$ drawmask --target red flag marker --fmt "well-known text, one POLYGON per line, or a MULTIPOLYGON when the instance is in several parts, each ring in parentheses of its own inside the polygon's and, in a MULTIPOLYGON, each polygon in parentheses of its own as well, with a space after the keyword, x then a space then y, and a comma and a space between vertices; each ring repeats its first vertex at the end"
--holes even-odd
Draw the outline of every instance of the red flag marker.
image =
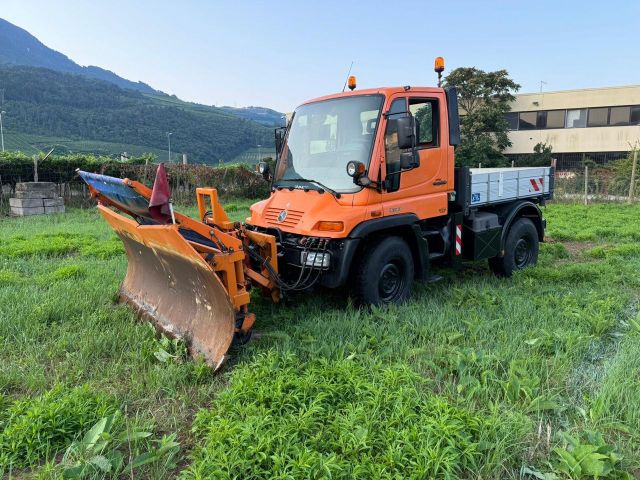
POLYGON ((163 223, 168 223, 169 219, 175 223, 173 216, 172 206, 170 202, 170 191, 164 163, 161 163, 157 169, 155 179, 149 204, 149 212, 152 218, 163 223))

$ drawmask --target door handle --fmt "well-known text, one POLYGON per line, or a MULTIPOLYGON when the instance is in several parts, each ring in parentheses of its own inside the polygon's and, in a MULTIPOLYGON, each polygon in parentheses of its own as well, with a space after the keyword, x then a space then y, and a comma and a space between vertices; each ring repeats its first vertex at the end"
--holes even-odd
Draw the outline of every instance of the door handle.
POLYGON ((440 179, 433 182, 432 185, 437 186, 444 185, 448 183, 447 180, 442 180, 440 179))

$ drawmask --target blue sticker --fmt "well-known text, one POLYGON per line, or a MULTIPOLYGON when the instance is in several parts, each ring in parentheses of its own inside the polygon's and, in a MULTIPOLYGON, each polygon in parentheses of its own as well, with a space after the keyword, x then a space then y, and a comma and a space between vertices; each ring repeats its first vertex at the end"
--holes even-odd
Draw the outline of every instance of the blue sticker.
POLYGON ((472 197, 471 199, 472 203, 475 203, 480 201, 480 193, 472 193, 472 197))

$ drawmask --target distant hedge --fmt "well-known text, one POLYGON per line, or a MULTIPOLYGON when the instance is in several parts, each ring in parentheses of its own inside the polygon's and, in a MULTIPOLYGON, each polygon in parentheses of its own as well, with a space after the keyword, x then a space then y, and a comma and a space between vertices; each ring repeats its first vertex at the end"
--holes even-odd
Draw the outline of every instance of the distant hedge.
MULTIPOLYGON (((220 194, 226 196, 253 198, 262 198, 269 194, 269 184, 244 165, 233 165, 222 167, 215 167, 191 164, 166 164, 167 171, 174 198, 178 201, 188 201, 194 199, 195 188, 204 186, 217 188, 220 194)), ((132 158, 122 162, 109 157, 86 155, 54 155, 38 163, 38 180, 54 182, 59 185, 67 184, 67 190, 81 188, 81 183, 76 173, 77 169, 140 181, 150 186, 153 182, 157 165, 152 157, 144 157, 132 158)), ((33 181, 34 163, 32 158, 19 152, 0 153, 0 184, 14 187, 16 183, 33 181)))

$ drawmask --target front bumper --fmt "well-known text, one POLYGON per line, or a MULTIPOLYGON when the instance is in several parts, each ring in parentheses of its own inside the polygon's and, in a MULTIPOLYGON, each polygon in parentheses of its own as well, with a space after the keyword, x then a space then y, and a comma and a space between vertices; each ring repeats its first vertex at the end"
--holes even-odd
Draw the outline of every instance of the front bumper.
POLYGON ((309 259, 305 268, 311 268, 320 272, 316 283, 328 288, 337 288, 346 284, 350 271, 350 267, 359 243, 360 239, 356 238, 349 238, 335 239, 320 237, 310 237, 283 232, 276 228, 268 228, 252 227, 252 229, 275 236, 278 240, 277 244, 278 250, 278 271, 285 280, 295 279, 299 276, 302 265, 303 258, 309 259), (316 258, 325 258, 327 253, 329 258, 327 262, 316 261, 316 258), (314 257, 314 265, 309 265, 311 261, 310 257, 314 257))

